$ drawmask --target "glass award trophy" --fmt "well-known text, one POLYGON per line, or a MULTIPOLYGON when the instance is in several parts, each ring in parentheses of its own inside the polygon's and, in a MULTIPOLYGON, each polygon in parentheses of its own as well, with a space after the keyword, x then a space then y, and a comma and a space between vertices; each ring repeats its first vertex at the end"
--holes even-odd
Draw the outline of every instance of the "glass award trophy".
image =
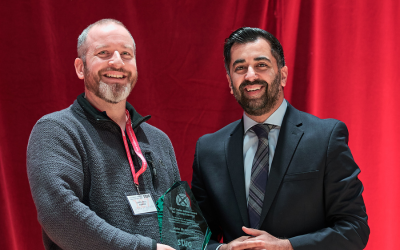
POLYGON ((168 245, 177 250, 205 250, 211 235, 211 232, 191 191, 186 181, 177 182, 163 195, 156 202, 161 243, 168 245))

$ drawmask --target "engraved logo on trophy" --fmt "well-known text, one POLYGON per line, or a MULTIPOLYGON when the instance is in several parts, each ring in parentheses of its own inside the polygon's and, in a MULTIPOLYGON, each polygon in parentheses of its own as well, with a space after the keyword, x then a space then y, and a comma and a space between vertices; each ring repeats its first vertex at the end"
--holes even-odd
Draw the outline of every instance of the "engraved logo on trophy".
POLYGON ((182 206, 186 207, 190 207, 190 202, 188 197, 184 194, 178 194, 176 197, 176 204, 182 206))

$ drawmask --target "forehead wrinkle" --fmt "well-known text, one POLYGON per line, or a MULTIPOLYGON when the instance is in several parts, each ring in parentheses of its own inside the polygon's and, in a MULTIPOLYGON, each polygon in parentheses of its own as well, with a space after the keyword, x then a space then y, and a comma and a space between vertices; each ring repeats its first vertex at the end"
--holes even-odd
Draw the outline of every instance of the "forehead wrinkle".
MULTIPOLYGON (((114 36, 112 35, 122 36, 124 37, 125 36, 129 37, 133 44, 133 47, 131 45, 125 44, 124 47, 129 47, 133 48, 136 45, 132 36, 126 28, 117 24, 111 23, 107 23, 105 24, 98 24, 92 27, 89 31, 87 35, 86 42, 90 41, 92 43, 98 41, 98 39, 95 39, 93 34, 96 30, 97 29, 102 29, 101 32, 107 32, 107 28, 109 32, 110 31, 114 30, 112 26, 117 27, 122 27, 126 32, 126 34, 122 34, 121 32, 115 31, 118 33, 112 34, 107 35, 110 36, 114 36)), ((106 46, 108 45, 104 45, 102 46, 106 46)))

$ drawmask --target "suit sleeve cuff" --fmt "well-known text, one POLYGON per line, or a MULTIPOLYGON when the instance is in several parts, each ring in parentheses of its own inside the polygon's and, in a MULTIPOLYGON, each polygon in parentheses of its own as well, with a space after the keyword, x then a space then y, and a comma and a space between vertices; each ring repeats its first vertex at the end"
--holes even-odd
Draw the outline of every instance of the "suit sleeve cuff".
POLYGON ((223 245, 225 244, 221 244, 216 248, 216 250, 220 250, 218 249, 223 245))

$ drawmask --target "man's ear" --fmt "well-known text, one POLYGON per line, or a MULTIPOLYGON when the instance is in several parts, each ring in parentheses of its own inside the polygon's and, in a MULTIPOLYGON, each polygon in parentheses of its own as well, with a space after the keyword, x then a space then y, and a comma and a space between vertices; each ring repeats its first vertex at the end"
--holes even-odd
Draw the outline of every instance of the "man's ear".
POLYGON ((231 95, 232 94, 233 94, 232 84, 230 76, 227 74, 226 75, 229 85, 231 95))
POLYGON ((286 86, 288 74, 288 68, 289 67, 285 66, 281 68, 281 86, 284 87, 286 86))
POLYGON ((83 62, 81 58, 76 58, 74 62, 74 66, 75 66, 76 73, 79 79, 84 79, 84 67, 83 62))

